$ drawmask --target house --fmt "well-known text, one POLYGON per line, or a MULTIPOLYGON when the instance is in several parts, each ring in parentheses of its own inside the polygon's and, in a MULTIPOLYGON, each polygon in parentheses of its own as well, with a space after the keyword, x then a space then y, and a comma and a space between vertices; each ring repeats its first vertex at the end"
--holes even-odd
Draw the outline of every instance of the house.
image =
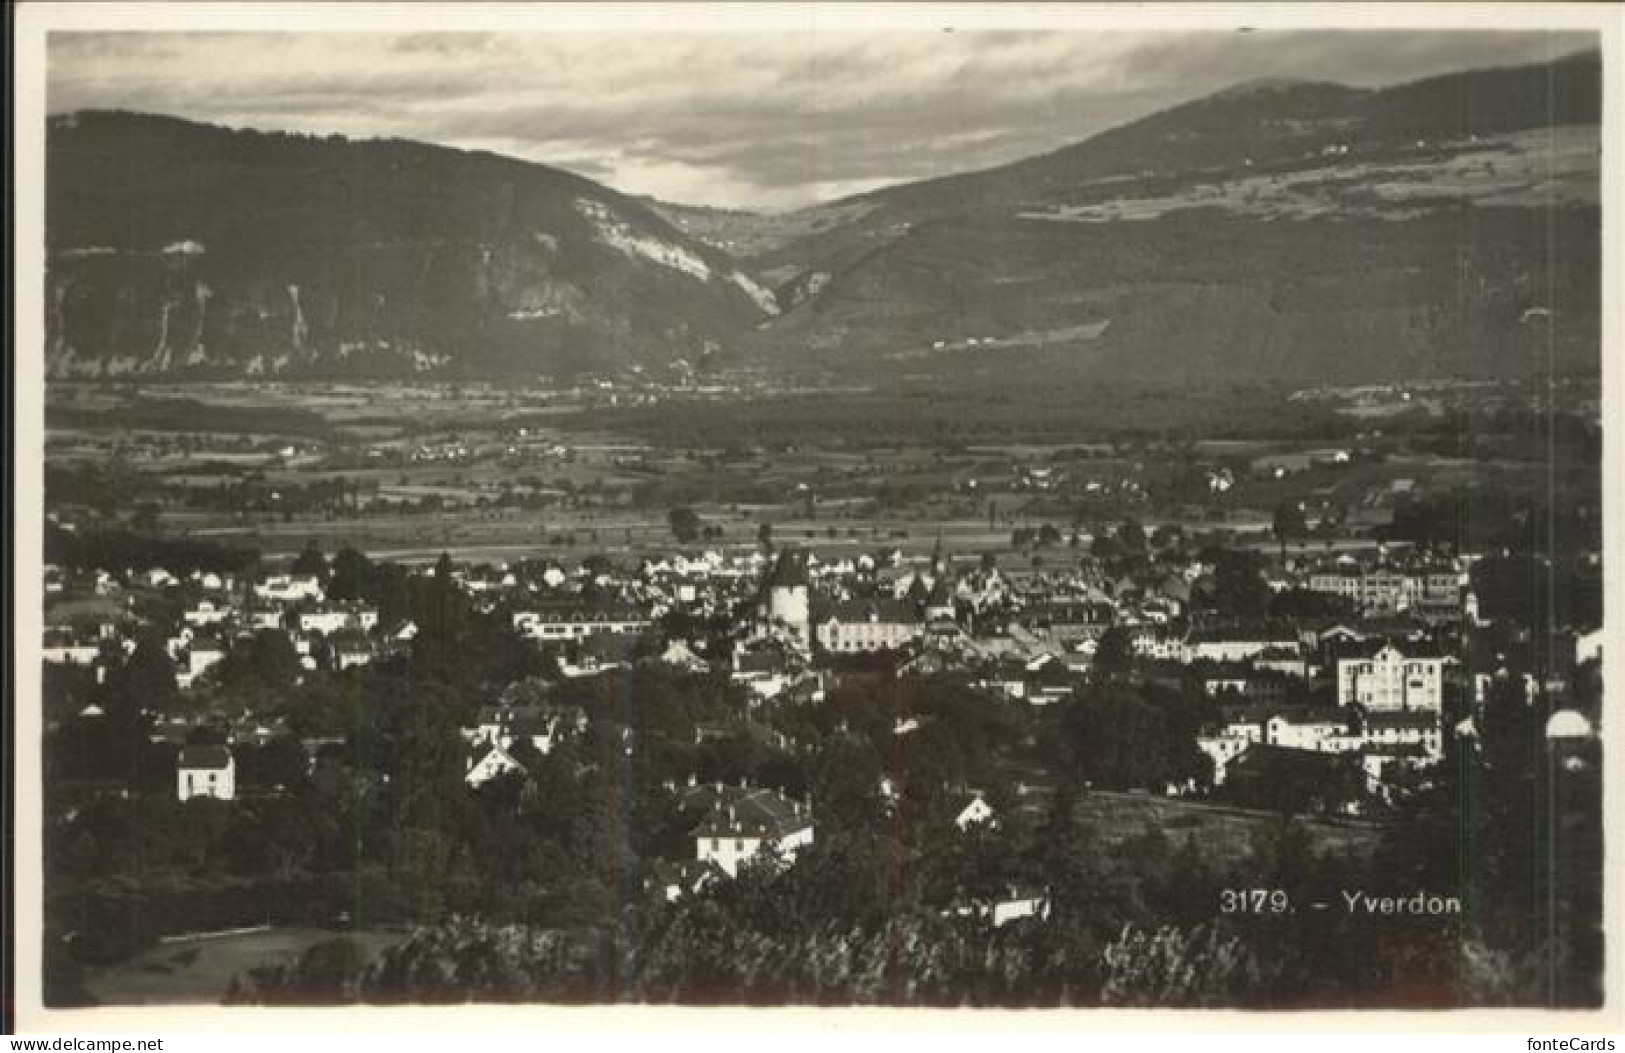
POLYGON ((1243 734, 1235 734, 1227 730, 1216 734, 1199 736, 1196 741, 1198 747, 1210 760, 1213 766, 1213 785, 1218 786, 1224 784, 1229 763, 1247 749, 1257 739, 1243 734))
POLYGON ((1024 610, 1019 623, 1030 631, 1046 634, 1049 638, 1062 643, 1071 644, 1086 640, 1097 640, 1113 623, 1116 608, 1106 603, 1055 600, 1036 604, 1024 610))
POLYGON ((963 831, 974 825, 986 824, 991 827, 998 825, 993 808, 986 802, 982 792, 972 792, 970 797, 959 810, 954 820, 956 826, 963 831))
POLYGON ((493 741, 480 746, 468 757, 465 783, 472 788, 478 788, 495 778, 513 772, 526 773, 525 767, 503 746, 493 741))
POLYGON ((494 744, 508 751, 518 742, 524 741, 541 754, 546 755, 565 738, 585 732, 588 725, 587 713, 581 707, 536 704, 526 705, 499 704, 480 708, 473 726, 461 728, 463 736, 471 745, 494 744))
POLYGON ((182 619, 186 624, 197 627, 217 625, 224 621, 232 612, 228 604, 218 603, 211 599, 203 598, 193 607, 182 612, 182 619))
POLYGON ((1434 763, 1442 756, 1442 731, 1437 711, 1380 710, 1363 713, 1355 723, 1343 711, 1307 708, 1251 706, 1224 707, 1224 722, 1198 738, 1197 745, 1214 763, 1214 785, 1224 784, 1236 759, 1254 745, 1311 753, 1359 756, 1369 780, 1379 780, 1391 769, 1393 758, 1402 758, 1411 768, 1434 763))
POLYGON ((1045 892, 1010 887, 1004 894, 993 901, 987 914, 993 928, 999 928, 1009 923, 1025 918, 1036 918, 1047 920, 1050 914, 1050 899, 1045 892))
POLYGON ((817 643, 826 651, 836 653, 855 653, 899 649, 914 640, 920 631, 921 623, 912 606, 902 600, 882 599, 844 601, 830 605, 819 613, 816 631, 817 643))
POLYGON ((348 630, 367 632, 376 627, 378 620, 377 609, 358 605, 338 606, 321 606, 300 612, 298 616, 298 628, 304 632, 321 632, 329 635, 348 630))
POLYGON ((43 632, 42 660, 50 664, 92 666, 96 663, 101 653, 100 642, 79 640, 69 629, 48 628, 43 632))
POLYGON ((1430 761, 1438 759, 1442 754, 1442 734, 1439 712, 1426 710, 1414 711, 1374 711, 1366 714, 1361 723, 1361 739, 1367 747, 1417 747, 1423 758, 1430 761))
POLYGON ((1383 567, 1360 570, 1352 566, 1341 566, 1335 569, 1310 574, 1307 583, 1308 590, 1342 597, 1369 615, 1410 611, 1424 612, 1437 617, 1459 617, 1461 606, 1461 575, 1454 567, 1438 566, 1412 570, 1383 567))
POLYGON ((958 666, 958 661, 941 645, 922 648, 912 648, 899 653, 893 672, 897 678, 938 675, 958 666))
POLYGON ((374 656, 372 644, 366 636, 355 630, 341 630, 331 642, 331 650, 333 665, 337 672, 371 664, 374 656))
POLYGON ((599 675, 614 669, 623 668, 632 665, 641 637, 634 633, 595 633, 573 644, 558 660, 559 671, 566 677, 573 678, 599 675))
POLYGON ((1050 915, 1050 898, 1046 891, 1019 887, 1011 885, 990 898, 958 898, 954 904, 942 912, 946 916, 980 919, 996 929, 1015 921, 1026 918, 1048 919, 1050 915))
POLYGON ((1358 749, 1361 743, 1360 737, 1349 735, 1346 722, 1334 711, 1305 709, 1294 712, 1286 711, 1275 713, 1264 724, 1264 743, 1273 746, 1307 751, 1341 753, 1358 749))
POLYGON ((1345 658, 1338 661, 1338 683, 1337 698, 1340 705, 1357 705, 1368 711, 1387 710, 1418 710, 1436 713, 1442 708, 1443 674, 1444 658, 1419 654, 1408 656, 1392 644, 1384 644, 1367 658, 1345 658))
POLYGON ((211 637, 193 637, 187 645, 185 667, 177 674, 177 684, 184 688, 190 687, 211 668, 224 659, 226 652, 224 646, 217 640, 211 637))
POLYGON ((1601 662, 1604 643, 1604 630, 1600 628, 1578 635, 1575 641, 1575 664, 1579 665, 1589 661, 1601 662))
POLYGON ((1278 656, 1284 653, 1297 653, 1300 642, 1291 634, 1264 632, 1248 632, 1233 630, 1204 630, 1191 634, 1185 644, 1183 661, 1188 664, 1204 660, 1221 663, 1249 661, 1267 652, 1278 656))
POLYGON ((533 610, 517 611, 512 615, 512 623, 515 630, 528 638, 541 641, 578 640, 605 633, 622 634, 639 634, 650 625, 650 619, 641 612, 621 606, 567 603, 544 605, 533 610))
POLYGON ((1251 702, 1277 704, 1285 701, 1288 685, 1286 677, 1272 669, 1259 669, 1255 663, 1224 663, 1206 665, 1201 675, 1202 690, 1209 698, 1226 699, 1244 699, 1251 702))
POLYGON ((736 650, 731 678, 733 682, 744 684, 758 699, 767 700, 778 697, 793 683, 793 669, 788 657, 781 650, 771 647, 761 647, 747 650, 741 646, 736 650))
POLYGON ((243 625, 252 630, 280 630, 284 628, 284 613, 277 607, 256 606, 244 609, 240 612, 243 625))
POLYGON ((814 840, 814 829, 810 808, 769 789, 708 787, 691 790, 684 802, 709 801, 709 806, 703 818, 692 830, 696 861, 714 863, 730 877, 736 877, 740 866, 763 850, 783 860, 792 860, 799 850, 814 840))
POLYGON ((684 640, 672 640, 658 658, 661 663, 677 670, 694 674, 703 674, 709 670, 709 664, 694 651, 684 640))
POLYGON ((221 800, 232 800, 235 796, 235 761, 229 749, 222 745, 193 745, 182 748, 177 761, 177 797, 183 802, 196 797, 209 797, 221 800))
POLYGON ((1138 657, 1156 661, 1166 661, 1185 662, 1186 643, 1183 637, 1160 626, 1146 626, 1133 631, 1131 638, 1131 647, 1134 654, 1138 657))
POLYGON ((261 600, 283 604, 289 604, 305 601, 321 602, 325 593, 317 576, 273 575, 253 586, 254 595, 261 600))

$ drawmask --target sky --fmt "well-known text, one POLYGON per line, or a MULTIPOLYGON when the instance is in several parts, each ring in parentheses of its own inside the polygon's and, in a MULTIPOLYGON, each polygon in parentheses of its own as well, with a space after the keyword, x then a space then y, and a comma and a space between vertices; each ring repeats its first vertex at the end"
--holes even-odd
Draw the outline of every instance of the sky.
POLYGON ((1540 61, 1596 45, 1588 34, 1525 31, 974 31, 918 28, 863 32, 844 29, 771 32, 52 32, 47 46, 47 106, 53 114, 88 108, 117 108, 162 113, 236 127, 403 138, 499 152, 575 171, 620 190, 684 203, 773 211, 791 209, 893 183, 988 167, 1060 148, 1122 123, 1238 83, 1261 78, 1298 78, 1374 87, 1460 69, 1540 61))

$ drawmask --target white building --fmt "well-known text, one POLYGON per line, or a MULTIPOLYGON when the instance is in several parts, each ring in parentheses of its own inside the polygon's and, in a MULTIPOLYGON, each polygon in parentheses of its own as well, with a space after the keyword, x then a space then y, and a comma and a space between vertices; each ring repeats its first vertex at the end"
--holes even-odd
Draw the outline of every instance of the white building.
POLYGON ((254 593, 257 598, 271 602, 288 604, 308 600, 318 602, 324 598, 324 592, 318 578, 313 575, 306 576, 274 575, 254 585, 254 593))
POLYGON ((792 860, 802 847, 812 843, 814 831, 810 809, 771 790, 759 789, 728 792, 718 798, 710 812, 693 831, 696 859, 701 862, 713 862, 731 877, 737 876, 739 867, 765 848, 782 860, 792 860))
POLYGON ((621 609, 603 609, 574 605, 515 612, 512 616, 513 628, 520 634, 535 640, 574 640, 601 633, 630 634, 640 633, 650 625, 650 619, 639 612, 621 609))
POLYGON ((1024 918, 1035 917, 1046 921, 1050 915, 1050 904, 1049 897, 1043 893, 1028 892, 1012 889, 1005 895, 996 900, 991 906, 989 917, 992 927, 999 928, 1006 924, 1024 918))
POLYGON ((478 788, 493 779, 511 772, 525 773, 525 767, 514 759, 502 745, 496 742, 483 743, 483 748, 468 759, 468 769, 465 775, 465 783, 472 788, 478 788))
POLYGON ((954 821, 956 826, 961 830, 965 830, 974 825, 993 822, 995 814, 991 806, 987 802, 979 791, 973 795, 971 799, 959 812, 954 821))
POLYGON ((1604 630, 1599 628, 1590 632, 1579 635, 1576 639, 1575 648, 1575 661, 1577 665, 1593 660, 1601 662, 1604 643, 1604 630))
POLYGON ((177 797, 183 802, 195 797, 209 797, 222 800, 232 800, 235 796, 235 761, 229 749, 216 745, 184 747, 179 756, 177 767, 177 797))
POLYGON ((46 629, 43 635, 42 660, 49 664, 92 666, 97 662, 101 653, 100 643, 75 638, 71 631, 46 629))
POLYGON ((177 675, 177 685, 187 689, 209 670, 222 661, 226 653, 224 646, 214 639, 197 637, 188 642, 185 654, 185 666, 177 675))
POLYGON ((186 624, 198 627, 220 624, 233 612, 228 605, 205 598, 200 600, 196 606, 183 612, 182 619, 186 624))
POLYGON ((1387 568, 1375 568, 1363 572, 1350 568, 1312 574, 1306 583, 1311 591, 1341 596, 1370 614, 1416 610, 1420 608, 1452 609, 1460 605, 1461 573, 1451 567, 1436 567, 1419 571, 1404 571, 1387 568))
POLYGON ((836 653, 856 653, 895 650, 905 646, 919 635, 921 627, 919 618, 908 604, 895 600, 859 600, 835 604, 822 614, 817 624, 816 634, 819 645, 826 651, 836 653))
POLYGON ((786 549, 781 551, 767 584, 764 615, 771 622, 782 624, 805 646, 811 639, 811 620, 808 573, 805 555, 795 549, 786 549))
POLYGON ((1443 659, 1438 657, 1408 657, 1392 645, 1386 645, 1369 658, 1342 659, 1338 663, 1338 702, 1342 705, 1358 705, 1369 711, 1398 710, 1417 710, 1437 713, 1442 707, 1443 659))
POLYGON ((1246 662, 1266 653, 1277 656, 1295 655, 1300 650, 1300 641, 1291 635, 1273 638, 1262 635, 1231 635, 1220 633, 1202 633, 1193 635, 1184 645, 1182 659, 1187 664, 1202 661, 1225 663, 1246 662))

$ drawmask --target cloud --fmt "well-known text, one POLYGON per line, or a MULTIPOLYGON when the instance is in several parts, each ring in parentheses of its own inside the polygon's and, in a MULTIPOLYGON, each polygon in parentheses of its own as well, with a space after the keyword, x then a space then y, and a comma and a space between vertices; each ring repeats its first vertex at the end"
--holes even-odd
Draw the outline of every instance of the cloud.
POLYGON ((881 32, 709 33, 515 32, 53 33, 49 39, 48 104, 53 113, 90 107, 145 110, 226 124, 362 136, 393 136, 492 150, 575 170, 626 191, 706 204, 767 208, 799 207, 829 194, 997 164, 1062 147, 1099 131, 1245 79, 1301 76, 1370 87, 1467 67, 1536 61, 1595 43, 1584 35, 1525 32, 940 31, 894 30, 881 32))

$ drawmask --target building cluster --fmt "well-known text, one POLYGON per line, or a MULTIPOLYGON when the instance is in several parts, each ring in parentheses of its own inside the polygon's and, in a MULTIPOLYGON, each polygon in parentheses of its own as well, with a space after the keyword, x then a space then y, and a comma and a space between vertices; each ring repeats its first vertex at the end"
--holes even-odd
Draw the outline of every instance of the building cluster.
MULTIPOLYGON (((202 680, 238 644, 262 632, 285 634, 304 670, 342 670, 368 664, 403 647, 416 632, 409 620, 381 626, 377 607, 363 602, 330 600, 319 575, 279 573, 248 579, 202 570, 180 578, 161 568, 136 573, 100 571, 91 576, 83 601, 49 605, 43 641, 44 662, 93 670, 98 681, 134 650, 136 630, 146 625, 163 632, 178 686, 187 690, 202 680), (168 621, 152 617, 151 609, 178 609, 178 616, 168 621)), ((66 576, 59 568, 46 567, 47 595, 67 589, 66 576)))
MULTIPOLYGON (((590 729, 588 713, 555 700, 557 685, 645 662, 734 684, 753 712, 820 702, 831 684, 852 676, 948 676, 997 698, 1042 707, 1074 697, 1094 679, 1132 669, 1136 677, 1200 688, 1209 714, 1195 745, 1212 763, 1211 778, 1167 787, 1168 793, 1201 793, 1290 765, 1334 764, 1359 774, 1370 799, 1390 798, 1441 762, 1452 735, 1472 733, 1471 709, 1499 682, 1515 682, 1528 698, 1562 692, 1576 665, 1600 657, 1600 630, 1568 639, 1568 660, 1553 665, 1551 639, 1526 636, 1523 646, 1478 646, 1483 627, 1467 560, 1347 555, 1270 563, 1261 577, 1269 591, 1328 601, 1310 615, 1247 618, 1217 615, 1215 567, 1187 554, 1153 553, 1130 570, 1083 556, 1062 570, 999 567, 991 558, 951 560, 939 547, 924 559, 893 550, 823 559, 811 549, 757 547, 745 553, 676 553, 623 564, 595 556, 572 568, 558 562, 443 567, 476 609, 494 616, 547 656, 549 673, 514 685, 478 707, 462 728, 469 788, 517 775, 590 729)), ((407 653, 418 630, 409 620, 385 621, 371 603, 332 599, 320 574, 277 573, 245 579, 203 571, 180 578, 162 570, 74 575, 49 567, 44 662, 91 670, 98 682, 134 652, 137 630, 158 630, 181 691, 205 691, 229 654, 268 633, 284 635, 303 673, 339 674, 407 653)), ((812 804, 766 788, 693 783, 673 790, 690 820, 692 854, 661 871, 661 889, 672 897, 729 877, 758 855, 790 860, 814 839, 812 804)), ((197 745, 195 720, 169 714, 154 723, 152 735, 177 744, 176 796, 231 799, 238 793, 234 749, 286 733, 253 712, 235 715, 223 743, 197 745)), ((957 825, 994 821, 987 801, 973 795, 957 825)), ((1006 911, 1041 913, 1043 897, 1013 891, 1006 911)), ((700 724, 694 730, 696 744, 743 731, 700 724)), ((753 730, 781 748, 796 748, 763 720, 753 730)), ((628 756, 638 744, 621 728, 628 756)))

